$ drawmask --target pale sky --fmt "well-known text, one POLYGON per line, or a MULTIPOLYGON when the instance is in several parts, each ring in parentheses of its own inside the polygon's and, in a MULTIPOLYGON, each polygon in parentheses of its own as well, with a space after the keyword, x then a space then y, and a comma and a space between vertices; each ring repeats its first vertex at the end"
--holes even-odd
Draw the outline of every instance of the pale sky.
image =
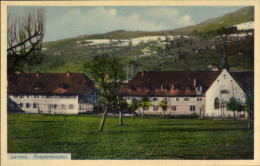
MULTIPOLYGON (((44 41, 53 41, 67 38, 71 38, 82 35, 100 34, 116 30, 147 31, 170 30, 190 25, 197 24, 209 18, 218 17, 244 7, 245 6, 227 7, 203 7, 195 6, 175 7, 171 6, 163 7, 127 7, 120 6, 98 7, 74 7, 66 7, 58 6, 49 7, 42 7, 46 9, 46 29, 44 41)), ((27 7, 9 6, 7 11, 14 12, 22 10, 27 7)))

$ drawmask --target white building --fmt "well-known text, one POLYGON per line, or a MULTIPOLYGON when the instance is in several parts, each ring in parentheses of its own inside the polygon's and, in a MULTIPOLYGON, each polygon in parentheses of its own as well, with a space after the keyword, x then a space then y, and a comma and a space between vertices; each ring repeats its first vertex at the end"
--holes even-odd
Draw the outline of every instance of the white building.
POLYGON ((27 113, 36 113, 59 114, 68 114, 89 113, 93 113, 94 102, 96 98, 94 84, 88 77, 83 74, 75 73, 45 73, 23 74, 25 73, 17 74, 12 74, 8 75, 8 112, 15 112, 19 111, 27 113))
MULTIPOLYGON (((119 91, 130 104, 132 99, 140 100, 143 97, 148 97, 153 105, 147 109, 140 108, 136 112, 137 114, 164 115, 162 114, 171 115, 187 115, 196 114, 202 117, 204 116, 209 117, 228 117, 233 115, 232 112, 227 111, 226 107, 226 103, 231 97, 235 97, 243 103, 245 103, 246 95, 253 92, 254 82, 254 76, 252 71, 243 71, 237 72, 233 71, 231 72, 227 70, 228 68, 221 71, 181 71, 159 72, 140 72, 119 91), (167 101, 168 107, 166 111, 161 108, 158 103, 163 100, 167 101)), ((246 117, 245 112, 239 112, 236 116, 246 117)))

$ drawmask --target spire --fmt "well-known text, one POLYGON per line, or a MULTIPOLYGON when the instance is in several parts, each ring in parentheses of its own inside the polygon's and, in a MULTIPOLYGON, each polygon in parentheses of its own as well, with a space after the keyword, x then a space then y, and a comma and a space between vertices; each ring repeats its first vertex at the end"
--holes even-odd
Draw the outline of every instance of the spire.
POLYGON ((224 58, 223 62, 222 71, 224 69, 229 70, 228 59, 227 61, 226 47, 226 35, 225 33, 224 44, 224 58))

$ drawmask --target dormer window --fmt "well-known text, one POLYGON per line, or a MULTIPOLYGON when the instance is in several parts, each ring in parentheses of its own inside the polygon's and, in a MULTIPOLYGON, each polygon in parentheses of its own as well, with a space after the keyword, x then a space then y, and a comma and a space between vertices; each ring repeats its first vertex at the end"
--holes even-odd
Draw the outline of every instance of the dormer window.
POLYGON ((41 83, 37 82, 34 84, 33 85, 34 89, 37 90, 44 87, 43 86, 41 83))
POLYGON ((69 86, 68 85, 64 83, 60 83, 59 86, 59 87, 63 89, 67 89, 69 86))
POLYGON ((197 91, 201 91, 202 90, 201 86, 198 86, 197 89, 197 91))
POLYGON ((201 94, 202 92, 202 86, 198 86, 195 88, 196 94, 201 94))

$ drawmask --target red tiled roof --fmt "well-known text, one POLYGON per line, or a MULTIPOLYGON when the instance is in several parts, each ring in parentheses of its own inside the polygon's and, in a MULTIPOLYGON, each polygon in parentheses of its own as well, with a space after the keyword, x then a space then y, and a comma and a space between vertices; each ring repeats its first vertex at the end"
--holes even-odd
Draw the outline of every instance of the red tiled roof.
POLYGON ((36 73, 28 74, 22 73, 20 74, 9 74, 8 77, 8 93, 17 94, 84 94, 88 95, 92 93, 94 90, 94 83, 88 77, 83 74, 77 73, 36 73))
POLYGON ((209 88, 219 75, 222 71, 171 71, 167 72, 140 72, 131 80, 123 87, 119 91, 121 95, 126 96, 196 96, 194 84, 195 82, 196 86, 202 86, 203 89, 203 93, 209 88))

